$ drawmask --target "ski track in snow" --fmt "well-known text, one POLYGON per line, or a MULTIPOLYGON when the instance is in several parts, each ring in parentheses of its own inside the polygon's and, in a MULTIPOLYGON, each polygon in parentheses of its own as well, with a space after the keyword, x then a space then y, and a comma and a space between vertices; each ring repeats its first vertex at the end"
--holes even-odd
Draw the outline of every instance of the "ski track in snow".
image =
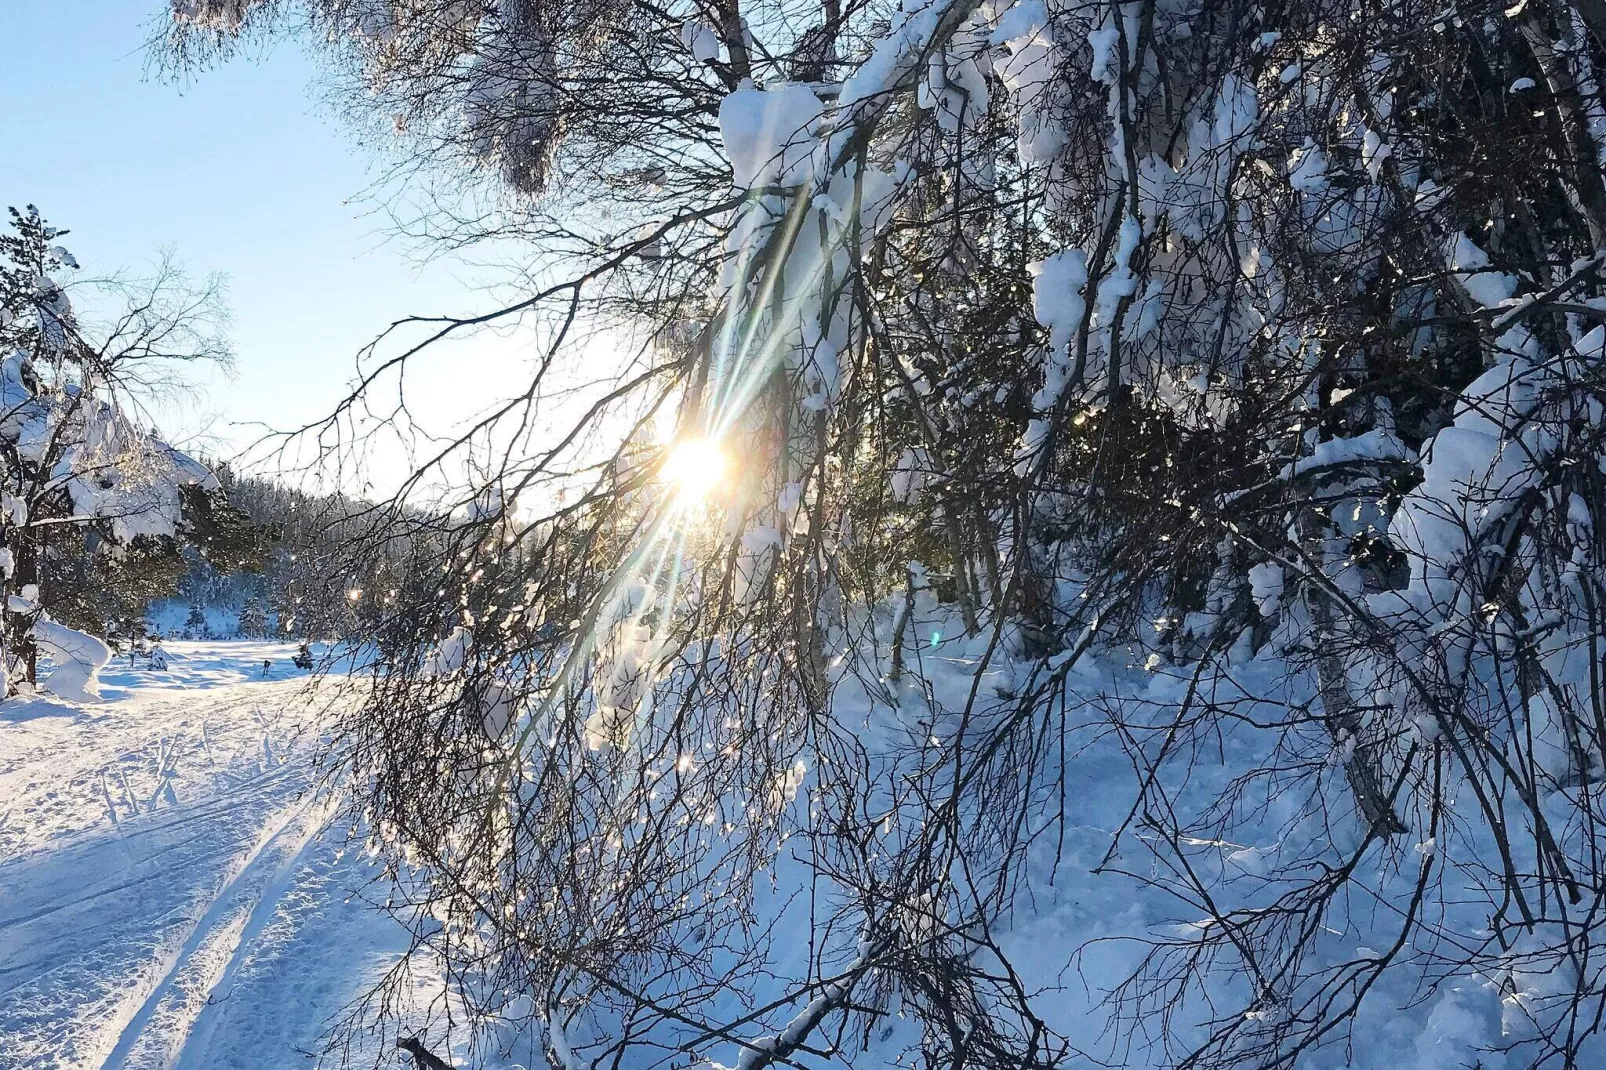
POLYGON ((327 1026, 401 950, 402 931, 367 903, 364 891, 374 871, 345 846, 328 799, 313 791, 308 756, 320 736, 299 681, 248 682, 270 656, 283 674, 294 648, 275 643, 174 644, 175 674, 108 671, 106 692, 118 701, 80 707, 45 698, 0 703, 0 1070, 184 1070, 311 1067, 327 1026))

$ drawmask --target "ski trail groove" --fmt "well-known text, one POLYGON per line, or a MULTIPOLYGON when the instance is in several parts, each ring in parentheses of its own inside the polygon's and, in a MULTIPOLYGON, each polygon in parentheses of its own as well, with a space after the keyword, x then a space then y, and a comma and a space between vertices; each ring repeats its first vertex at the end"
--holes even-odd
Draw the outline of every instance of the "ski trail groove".
POLYGON ((193 1065, 198 1058, 203 1058, 219 1017, 217 1013, 206 1013, 214 1004, 213 997, 221 992, 225 999, 232 994, 233 986, 247 955, 273 916, 275 910, 289 888, 303 859, 328 826, 333 807, 326 807, 304 828, 304 833, 294 852, 278 868, 269 886, 253 906, 221 970, 206 987, 206 999, 197 1006, 167 1065, 174 1070, 193 1065))
MULTIPOLYGON (((242 887, 282 837, 299 825, 300 839, 267 879, 251 910, 252 915, 229 949, 229 960, 235 959, 248 945, 248 935, 254 920, 259 931, 262 919, 253 916, 271 914, 275 890, 282 890, 284 882, 323 823, 314 821, 301 825, 311 806, 310 800, 294 805, 254 846, 235 871, 220 888, 179 948, 167 958, 155 984, 119 1031, 117 1041, 101 1065, 101 1070, 123 1070, 138 1043, 146 1036, 147 1026, 175 985, 182 971, 228 918, 232 907, 239 905, 236 890, 250 891, 242 887)), ((175 1045, 161 1065, 170 1067, 179 1048, 175 1045)))
POLYGON ((135 669, 123 673, 121 694, 106 703, 83 706, 44 699, 0 709, 0 1033, 0 1070, 286 1070, 322 1044, 326 1023, 367 989, 407 947, 406 931, 353 895, 375 877, 372 859, 341 844, 337 801, 318 789, 313 758, 333 708, 308 701, 299 683, 240 681, 268 657, 288 657, 285 644, 211 643, 189 647, 187 688, 150 687, 135 669))

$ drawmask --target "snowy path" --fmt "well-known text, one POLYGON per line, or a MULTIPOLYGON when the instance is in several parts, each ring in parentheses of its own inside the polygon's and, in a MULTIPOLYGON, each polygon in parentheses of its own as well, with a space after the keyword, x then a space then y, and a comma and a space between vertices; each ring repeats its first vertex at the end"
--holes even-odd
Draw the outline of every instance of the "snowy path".
POLYGON ((287 669, 290 649, 221 643, 175 647, 174 671, 158 682, 186 689, 154 688, 132 672, 107 677, 117 701, 84 708, 47 701, 0 704, 0 1068, 177 1068, 310 1066, 324 1027, 393 956, 401 933, 362 898, 372 871, 344 849, 326 801, 309 792, 308 755, 318 737, 298 680, 245 684, 266 655, 287 669))

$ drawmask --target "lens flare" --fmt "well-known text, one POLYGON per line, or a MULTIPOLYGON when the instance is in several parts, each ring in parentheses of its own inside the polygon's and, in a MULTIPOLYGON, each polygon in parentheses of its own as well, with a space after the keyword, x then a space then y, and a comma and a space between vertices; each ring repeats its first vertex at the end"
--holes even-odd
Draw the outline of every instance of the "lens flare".
POLYGON ((724 483, 728 467, 728 460, 722 449, 712 440, 698 438, 682 440, 673 446, 661 469, 661 477, 672 486, 680 499, 689 502, 701 501, 718 489, 724 483))

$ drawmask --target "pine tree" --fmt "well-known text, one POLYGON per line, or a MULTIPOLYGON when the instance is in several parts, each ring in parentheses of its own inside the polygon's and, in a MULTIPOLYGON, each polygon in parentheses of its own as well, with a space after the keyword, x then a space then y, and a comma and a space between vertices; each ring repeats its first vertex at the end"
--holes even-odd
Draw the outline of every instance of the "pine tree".
POLYGON ((246 599, 240 612, 238 624, 238 635, 242 638, 261 638, 267 635, 268 627, 266 611, 261 599, 253 596, 246 599))

